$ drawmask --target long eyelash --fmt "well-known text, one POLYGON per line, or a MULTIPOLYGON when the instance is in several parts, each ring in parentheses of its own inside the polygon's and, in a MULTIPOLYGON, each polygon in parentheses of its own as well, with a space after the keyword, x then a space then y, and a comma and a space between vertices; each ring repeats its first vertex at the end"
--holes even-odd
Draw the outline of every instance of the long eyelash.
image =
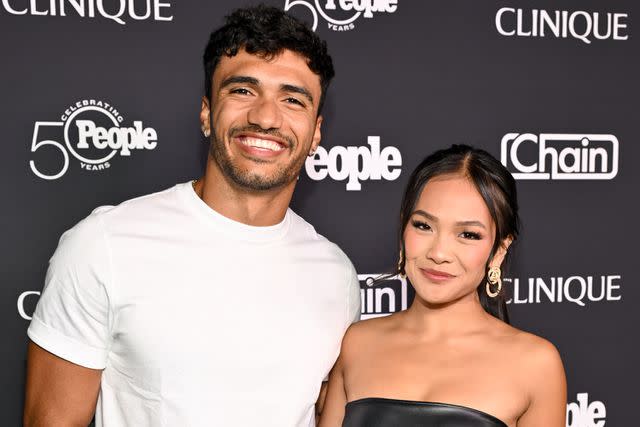
POLYGON ((478 240, 482 239, 482 236, 480 234, 473 232, 465 232, 461 233, 464 235, 468 235, 470 239, 474 240, 478 240))
POLYGON ((430 227, 427 223, 417 220, 412 220, 411 223, 412 226, 419 229, 422 228, 430 228, 430 227))

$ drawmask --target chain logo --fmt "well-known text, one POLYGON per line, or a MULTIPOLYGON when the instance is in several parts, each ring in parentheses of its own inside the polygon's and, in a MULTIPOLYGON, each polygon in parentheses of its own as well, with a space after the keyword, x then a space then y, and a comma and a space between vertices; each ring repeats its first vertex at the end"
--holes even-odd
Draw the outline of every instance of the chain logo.
POLYGON ((348 31, 356 28, 354 23, 361 15, 365 18, 373 18, 374 13, 394 13, 397 9, 398 0, 293 0, 286 0, 284 10, 288 11, 296 6, 301 6, 306 8, 311 12, 313 20, 312 28, 314 32, 317 28, 319 16, 326 20, 328 28, 334 31, 348 31))
POLYGON ((361 320, 372 318, 386 316, 398 311, 406 310, 410 301, 413 299, 413 295, 409 295, 409 289, 407 279, 397 275, 377 281, 375 279, 381 275, 378 274, 358 274, 361 290, 361 320))
POLYGON ((111 166, 109 162, 118 154, 127 158, 134 151, 155 149, 157 145, 157 132, 152 128, 144 128, 141 121, 134 121, 132 127, 126 127, 122 126, 124 119, 118 110, 112 105, 101 100, 87 99, 77 102, 66 109, 60 117, 61 122, 35 121, 31 150, 32 154, 46 146, 54 147, 62 156, 62 166, 56 169, 54 173, 42 172, 37 166, 34 160, 30 160, 30 167, 33 173, 40 178, 47 180, 54 180, 60 178, 67 172, 69 165, 69 153, 79 161, 82 169, 92 171, 98 171, 107 169, 111 166), (62 137, 64 145, 57 140, 49 139, 42 136, 43 132, 58 139, 62 137))
POLYGON ((501 139, 501 163, 510 170, 515 179, 538 180, 611 180, 618 174, 619 143, 615 135, 605 134, 554 134, 508 133, 501 139))

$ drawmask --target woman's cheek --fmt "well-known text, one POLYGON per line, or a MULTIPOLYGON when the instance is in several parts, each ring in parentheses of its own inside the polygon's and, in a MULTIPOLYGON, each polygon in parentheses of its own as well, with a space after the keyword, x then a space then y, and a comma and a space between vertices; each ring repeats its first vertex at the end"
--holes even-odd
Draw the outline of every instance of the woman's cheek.
POLYGON ((419 256, 421 244, 423 245, 424 243, 420 237, 410 225, 406 230, 404 235, 405 257, 408 260, 419 256))
POLYGON ((479 245, 471 245, 467 247, 465 251, 462 252, 462 262, 465 266, 465 270, 480 278, 484 277, 485 271, 485 265, 488 259, 491 247, 485 244, 481 244, 479 245))

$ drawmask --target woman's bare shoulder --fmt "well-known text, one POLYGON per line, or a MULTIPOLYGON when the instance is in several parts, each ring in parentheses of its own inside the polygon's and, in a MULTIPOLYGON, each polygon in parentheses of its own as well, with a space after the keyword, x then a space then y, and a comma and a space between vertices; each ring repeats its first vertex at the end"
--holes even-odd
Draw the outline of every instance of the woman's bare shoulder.
POLYGON ((547 339, 508 325, 504 330, 503 341, 508 348, 507 350, 510 355, 510 359, 518 365, 518 371, 525 375, 533 377, 538 380, 546 375, 555 375, 564 377, 564 370, 560 354, 556 346, 547 339))
POLYGON ((363 320, 352 324, 348 329, 343 337, 341 353, 341 357, 348 357, 352 356, 356 353, 362 352, 366 352, 374 342, 380 342, 383 335, 390 333, 397 327, 398 319, 397 313, 389 316, 380 317, 363 320))

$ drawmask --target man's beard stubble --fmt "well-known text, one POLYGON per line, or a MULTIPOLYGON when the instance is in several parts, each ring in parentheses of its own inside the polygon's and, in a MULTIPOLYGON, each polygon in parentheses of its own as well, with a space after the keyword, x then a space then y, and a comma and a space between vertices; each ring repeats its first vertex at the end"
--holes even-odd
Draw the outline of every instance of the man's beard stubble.
MULTIPOLYGON (((275 189, 286 185, 297 179, 306 157, 304 151, 292 159, 289 164, 283 166, 279 166, 275 172, 269 176, 258 174, 250 170, 243 170, 233 163, 233 162, 224 146, 224 142, 218 139, 216 129, 212 129, 210 144, 210 154, 221 170, 223 174, 239 187, 245 190, 254 191, 265 191, 275 189)), ((290 150, 294 148, 295 144, 290 138, 274 130, 266 130, 254 125, 251 125, 240 128, 233 128, 229 130, 230 140, 239 133, 244 132, 251 132, 259 134, 276 136, 281 139, 287 142, 288 146, 284 150, 290 150)), ((253 162, 260 163, 260 160, 254 160, 253 162)))

